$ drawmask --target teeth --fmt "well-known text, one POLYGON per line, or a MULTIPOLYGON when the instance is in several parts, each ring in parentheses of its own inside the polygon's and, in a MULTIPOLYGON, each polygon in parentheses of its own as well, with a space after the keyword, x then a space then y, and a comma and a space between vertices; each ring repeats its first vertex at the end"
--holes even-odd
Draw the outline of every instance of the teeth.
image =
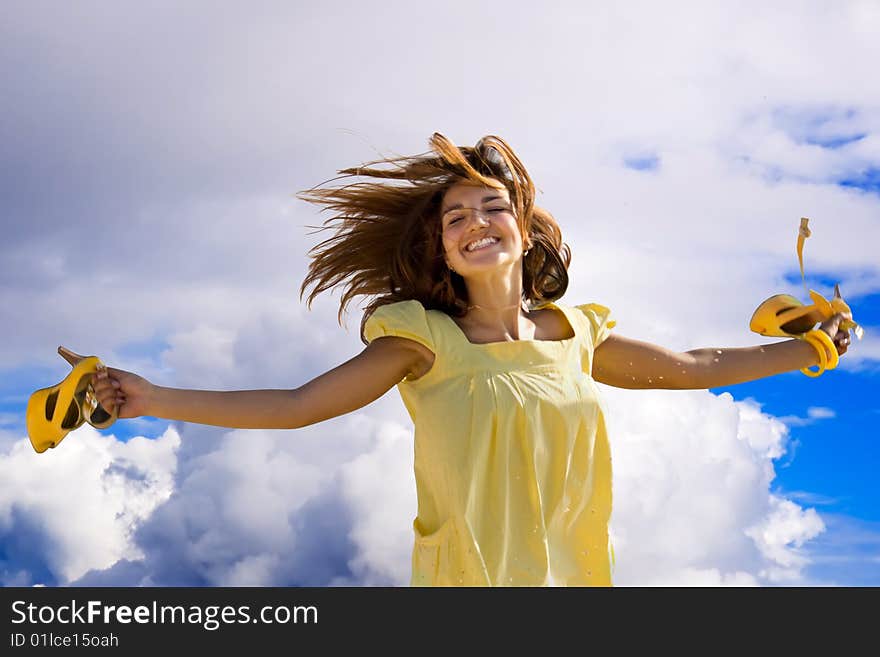
POLYGON ((497 242, 500 240, 497 238, 485 238, 472 243, 467 246, 466 250, 470 252, 471 251, 476 250, 488 244, 492 244, 497 242))

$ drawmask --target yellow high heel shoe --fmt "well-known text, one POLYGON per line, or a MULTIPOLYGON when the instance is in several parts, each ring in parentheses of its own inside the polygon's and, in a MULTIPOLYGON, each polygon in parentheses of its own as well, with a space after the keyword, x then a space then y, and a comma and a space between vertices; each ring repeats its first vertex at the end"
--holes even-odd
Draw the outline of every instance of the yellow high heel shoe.
MULTIPOLYGON (((824 331, 814 330, 815 325, 825 321, 837 313, 853 313, 841 296, 839 285, 835 285, 834 296, 830 302, 813 289, 808 292, 814 304, 806 305, 796 298, 787 294, 774 295, 761 303, 752 316, 749 326, 752 331, 768 337, 792 337, 808 341, 816 348, 820 362, 818 371, 813 371, 808 368, 800 369, 803 373, 813 377, 818 376, 827 369, 835 369, 839 362, 839 356, 832 340, 824 331)), ((803 265, 803 247, 805 239, 811 235, 808 225, 809 218, 802 218, 799 233, 797 248, 802 278, 806 289, 803 265)), ((853 320, 845 319, 840 323, 839 328, 846 331, 852 330, 859 340, 863 335, 863 329, 853 320)))
POLYGON ((88 422, 97 428, 108 428, 117 418, 117 410, 109 413, 99 404, 91 385, 91 377, 104 366, 96 356, 82 357, 59 346, 59 353, 74 366, 70 374, 59 384, 35 391, 29 399, 26 414, 26 426, 31 443, 37 453, 41 453, 58 445, 69 432, 88 422))

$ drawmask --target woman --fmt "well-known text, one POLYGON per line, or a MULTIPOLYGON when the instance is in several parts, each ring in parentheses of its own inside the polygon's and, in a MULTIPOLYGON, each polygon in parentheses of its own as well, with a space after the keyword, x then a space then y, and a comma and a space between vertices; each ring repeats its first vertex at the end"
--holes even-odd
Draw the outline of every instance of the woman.
MULTIPOLYGON (((743 382, 818 364, 818 348, 798 338, 754 348, 700 349, 680 353, 613 333, 609 309, 595 302, 571 307, 556 302, 567 290, 570 252, 552 215, 534 205, 534 186, 523 165, 503 139, 486 136, 474 148, 458 147, 438 133, 431 138, 432 153, 385 160, 339 172, 371 181, 308 191, 300 197, 335 211, 336 234, 310 251, 313 261, 300 293, 313 284, 309 305, 317 294, 345 282, 339 317, 354 295, 374 296, 361 325, 361 339, 368 345, 359 355, 294 390, 202 391, 159 387, 134 374, 111 368, 95 378, 96 396, 108 411, 117 403, 120 419, 143 415, 236 428, 300 428, 359 409, 397 385, 415 426, 415 467, 418 501, 412 564, 412 585, 612 585, 613 552, 608 533, 612 504, 611 453, 596 381, 621 388, 704 389, 743 382)), ((848 333, 837 329, 844 316, 839 313, 821 325, 841 355, 848 348, 848 333)))

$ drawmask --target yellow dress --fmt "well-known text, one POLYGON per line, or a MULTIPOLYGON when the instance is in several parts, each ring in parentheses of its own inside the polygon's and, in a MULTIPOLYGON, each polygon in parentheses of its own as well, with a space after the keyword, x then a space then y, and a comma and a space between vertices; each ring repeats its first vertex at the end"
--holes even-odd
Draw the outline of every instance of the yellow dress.
POLYGON ((414 462, 418 504, 412 560, 411 586, 611 586, 614 557, 608 530, 612 505, 612 465, 603 404, 591 373, 593 352, 614 326, 609 309, 596 303, 570 307, 553 303, 543 304, 563 312, 575 336, 560 341, 528 340, 472 344, 451 317, 439 310, 426 310, 418 300, 410 300, 380 306, 367 321, 364 334, 368 342, 385 335, 413 339, 434 351, 436 358, 430 371, 415 381, 406 376, 397 387, 415 427, 414 462))

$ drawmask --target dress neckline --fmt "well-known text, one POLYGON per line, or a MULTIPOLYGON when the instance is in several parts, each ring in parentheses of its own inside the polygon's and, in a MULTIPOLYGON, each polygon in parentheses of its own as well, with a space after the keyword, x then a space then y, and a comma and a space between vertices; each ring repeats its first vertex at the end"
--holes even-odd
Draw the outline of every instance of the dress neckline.
POLYGON ((562 345, 567 345, 578 338, 578 334, 575 325, 566 309, 553 302, 549 302, 532 310, 542 310, 549 307, 555 308, 561 312, 569 326, 572 336, 568 338, 564 338, 556 340, 540 339, 525 339, 498 341, 483 343, 475 343, 471 341, 460 326, 455 322, 451 316, 441 311, 442 314, 464 342, 470 346, 478 348, 521 343, 535 345, 544 344, 553 345, 557 344, 562 345))

